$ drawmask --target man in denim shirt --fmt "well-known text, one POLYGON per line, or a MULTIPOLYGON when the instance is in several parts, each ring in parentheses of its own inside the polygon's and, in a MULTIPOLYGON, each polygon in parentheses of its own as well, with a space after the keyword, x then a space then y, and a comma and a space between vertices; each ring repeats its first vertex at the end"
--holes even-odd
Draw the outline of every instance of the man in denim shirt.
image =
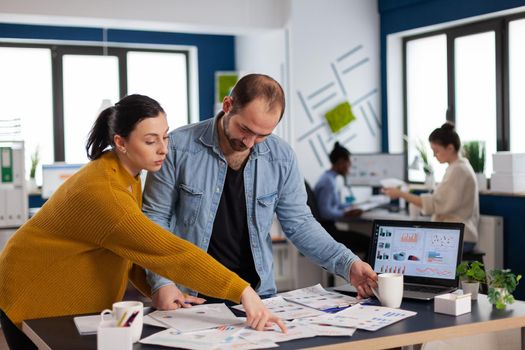
MULTIPOLYGON (((272 245, 270 229, 275 212, 286 236, 304 255, 326 269, 350 281, 357 289, 360 296, 370 296, 378 278, 371 268, 343 245, 334 241, 313 217, 308 206, 304 181, 299 171, 295 154, 289 145, 272 133, 282 117, 285 106, 284 93, 280 85, 270 77, 258 74, 250 74, 238 81, 230 96, 224 98, 222 110, 215 118, 180 128, 170 133, 167 159, 160 171, 148 174, 143 197, 143 210, 148 217, 163 227, 200 247, 251 284, 261 297, 276 293, 273 266, 272 245)), ((152 290, 154 306, 160 309, 173 309, 185 305, 181 292, 172 282, 148 271, 148 277, 152 290)), ((188 301, 199 301, 192 297, 188 301)))

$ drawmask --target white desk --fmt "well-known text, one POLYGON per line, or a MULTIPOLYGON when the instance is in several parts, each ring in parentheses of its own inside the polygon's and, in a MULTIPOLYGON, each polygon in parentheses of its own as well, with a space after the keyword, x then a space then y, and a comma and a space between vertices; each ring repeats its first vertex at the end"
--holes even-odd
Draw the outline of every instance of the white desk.
POLYGON ((377 208, 363 213, 361 216, 361 219, 369 221, 378 220, 399 220, 412 221, 416 220, 421 221, 430 221, 430 216, 424 216, 420 215, 414 219, 410 217, 408 213, 404 210, 400 210, 399 212, 391 212, 386 209, 381 208, 377 208))

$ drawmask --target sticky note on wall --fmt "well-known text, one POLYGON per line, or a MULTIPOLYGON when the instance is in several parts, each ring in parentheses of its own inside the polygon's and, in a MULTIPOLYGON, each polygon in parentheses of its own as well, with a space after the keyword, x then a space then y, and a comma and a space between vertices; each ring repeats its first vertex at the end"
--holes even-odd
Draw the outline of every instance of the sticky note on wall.
POLYGON ((3 183, 13 183, 13 158, 12 149, 9 147, 0 147, 0 162, 1 178, 3 183))
POLYGON ((216 72, 216 95, 217 103, 221 103, 223 101, 224 97, 229 95, 232 89, 238 81, 239 77, 238 73, 232 73, 216 72))
POLYGON ((333 133, 336 133, 349 124, 355 120, 356 118, 352 111, 351 105, 347 102, 343 102, 332 109, 325 114, 325 117, 333 133))

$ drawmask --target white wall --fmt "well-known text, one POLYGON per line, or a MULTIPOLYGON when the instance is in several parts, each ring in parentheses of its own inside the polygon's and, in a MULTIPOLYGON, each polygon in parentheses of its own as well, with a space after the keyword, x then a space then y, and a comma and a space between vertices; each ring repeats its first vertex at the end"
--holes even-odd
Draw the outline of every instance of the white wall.
POLYGON ((327 155, 337 139, 354 153, 373 152, 380 152, 380 94, 379 49, 379 18, 376 1, 362 0, 292 0, 289 23, 290 33, 290 71, 291 81, 288 99, 292 103, 293 133, 293 146, 298 155, 300 167, 307 180, 314 185, 324 170, 330 167, 327 155), (350 102, 357 119, 335 135, 330 131, 324 118, 324 113, 344 101, 350 102), (345 73, 352 66, 356 67, 345 73), (299 96, 303 96, 304 104, 299 96))
POLYGON ((298 156, 300 167, 307 180, 313 185, 324 170, 330 167, 327 155, 337 139, 355 153, 380 152, 380 119, 379 88, 380 84, 379 61, 379 17, 375 1, 363 0, 291 0, 288 23, 282 30, 238 36, 236 43, 236 59, 237 69, 244 72, 256 72, 269 74, 282 83, 287 97, 287 110, 277 134, 285 138, 294 148, 298 156), (357 119, 334 136, 324 120, 324 113, 345 100, 351 103, 357 119), (355 65, 354 69, 343 71, 355 65), (315 95, 323 87, 327 88, 315 95))
MULTIPOLYGON (((272 77, 278 81, 284 89, 286 96, 290 95, 289 88, 289 61, 287 57, 289 53, 288 41, 289 29, 279 29, 256 34, 240 35, 236 37, 236 65, 237 69, 241 74, 256 73, 266 74, 272 77)), ((287 106, 282 120, 279 124, 274 133, 285 139, 286 141, 291 142, 292 120, 290 117, 290 106, 287 106)))
POLYGON ((192 1, 174 0, 152 0, 146 3, 135 0, 118 0, 110 1, 51 0, 43 2, 36 0, 2 0, 0 4, 0 22, 41 24, 92 26, 112 28, 231 34, 237 35, 237 69, 246 72, 261 72, 271 75, 281 82, 287 96, 287 107, 285 117, 276 132, 290 143, 297 152, 301 171, 313 186, 324 169, 329 167, 327 155, 337 139, 354 153, 380 151, 380 128, 379 17, 375 0, 196 0, 192 1), (324 119, 324 113, 342 101, 351 102, 357 120, 346 127, 336 135, 332 135, 324 119), (299 96, 304 98, 304 106, 299 96), (316 94, 323 87, 327 88, 316 94))
POLYGON ((30 23, 35 24, 66 25, 114 27, 125 29, 136 29, 206 33, 240 34, 249 31, 265 30, 283 27, 288 17, 289 5, 288 0, 169 0, 150 0, 146 2, 137 0, 92 0, 88 1, 78 0, 1 0, 0 5, 0 22, 30 23))

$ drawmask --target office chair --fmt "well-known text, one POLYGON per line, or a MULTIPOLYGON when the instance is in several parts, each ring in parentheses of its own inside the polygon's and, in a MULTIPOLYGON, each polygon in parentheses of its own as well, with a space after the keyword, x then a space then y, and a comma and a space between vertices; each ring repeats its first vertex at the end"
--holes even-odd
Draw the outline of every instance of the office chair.
POLYGON ((315 193, 306 180, 305 185, 307 193, 307 204, 310 208, 314 217, 336 241, 343 244, 350 249, 363 260, 366 259, 369 247, 370 238, 358 233, 350 231, 342 231, 337 228, 334 221, 322 219, 320 213, 315 195, 315 193))

